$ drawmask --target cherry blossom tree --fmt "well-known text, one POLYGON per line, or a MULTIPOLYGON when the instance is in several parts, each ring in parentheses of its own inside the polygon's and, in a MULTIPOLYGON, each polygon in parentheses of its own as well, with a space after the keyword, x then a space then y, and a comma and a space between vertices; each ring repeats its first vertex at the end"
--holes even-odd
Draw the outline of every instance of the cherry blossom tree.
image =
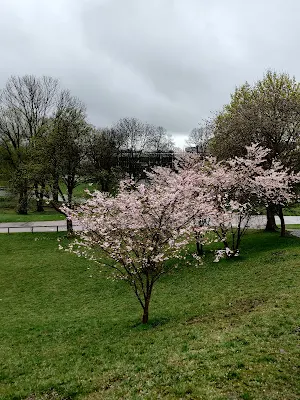
MULTIPOLYGON (((294 185, 300 181, 300 175, 292 173, 285 169, 280 162, 273 161, 271 168, 265 169, 269 150, 254 144, 246 148, 247 152, 246 157, 236 157, 230 160, 218 162, 214 159, 200 160, 194 155, 183 163, 183 168, 197 171, 198 175, 197 179, 210 195, 209 197, 214 209, 210 222, 211 227, 217 235, 219 241, 224 242, 225 250, 217 254, 230 257, 238 254, 241 239, 249 225, 250 218, 259 206, 271 203, 283 206, 295 200, 294 185)), ((284 236, 284 224, 282 224, 282 236, 284 236)))
MULTIPOLYGON (((200 186, 194 186, 195 173, 190 170, 176 174, 169 169, 159 167, 149 174, 150 184, 146 185, 141 184, 137 185, 132 181, 123 181, 118 194, 114 197, 98 191, 90 193, 91 197, 86 203, 74 210, 65 207, 64 211, 72 221, 82 227, 77 239, 70 244, 67 250, 76 254, 87 258, 112 269, 114 278, 127 281, 132 288, 143 310, 142 323, 148 323, 149 305, 154 285, 162 275, 176 268, 177 264, 167 260, 174 259, 181 260, 185 258, 184 249, 191 240, 195 227, 195 217, 201 215, 207 215, 211 213, 211 206, 200 186)), ((204 232, 206 227, 196 229, 204 232)))

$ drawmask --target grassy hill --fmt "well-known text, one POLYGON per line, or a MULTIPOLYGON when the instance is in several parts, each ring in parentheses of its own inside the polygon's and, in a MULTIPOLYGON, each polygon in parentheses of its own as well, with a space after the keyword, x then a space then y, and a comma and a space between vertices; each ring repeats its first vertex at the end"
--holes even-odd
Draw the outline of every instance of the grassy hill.
POLYGON ((278 234, 253 232, 245 237, 239 258, 214 264, 208 251, 203 266, 183 267, 171 276, 165 276, 155 287, 150 312, 150 322, 146 327, 139 324, 141 313, 138 302, 125 283, 108 280, 105 272, 99 273, 94 264, 58 250, 57 234, 26 234, 0 235, 0 399, 54 400, 63 399, 219 399, 300 399, 300 295, 300 238, 279 238, 278 234))

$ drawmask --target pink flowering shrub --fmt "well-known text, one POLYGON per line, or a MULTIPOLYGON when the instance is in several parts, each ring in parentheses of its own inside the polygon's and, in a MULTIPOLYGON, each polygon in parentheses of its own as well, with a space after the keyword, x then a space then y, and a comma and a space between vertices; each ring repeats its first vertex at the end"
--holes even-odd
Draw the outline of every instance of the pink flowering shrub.
POLYGON ((216 234, 220 242, 224 243, 225 250, 217 253, 216 261, 225 256, 229 258, 238 254, 242 236, 248 227, 250 218, 256 210, 259 205, 266 205, 270 203, 285 205, 295 200, 293 188, 296 183, 300 181, 300 175, 291 173, 285 169, 279 162, 273 162, 272 167, 266 168, 268 151, 254 144, 247 148, 247 154, 244 158, 238 157, 231 160, 218 162, 214 159, 198 160, 194 156, 183 163, 184 169, 195 171, 199 175, 194 182, 200 182, 201 188, 205 190, 213 208, 212 215, 210 219, 210 226, 216 234))
POLYGON ((115 278, 127 281, 134 291, 143 310, 143 323, 147 323, 149 306, 151 296, 155 282, 164 274, 174 268, 176 264, 166 262, 170 259, 182 260, 184 257, 183 250, 190 241, 195 229, 195 217, 209 212, 210 206, 202 192, 194 186, 194 173, 190 171, 177 174, 166 168, 158 168, 148 175, 152 183, 146 186, 142 184, 136 185, 132 182, 122 182, 118 194, 114 197, 98 191, 90 193, 91 197, 87 202, 75 210, 63 208, 74 223, 83 227, 77 239, 70 244, 68 250, 78 255, 88 258, 111 268, 115 278), (103 251, 99 256, 99 249, 103 251))

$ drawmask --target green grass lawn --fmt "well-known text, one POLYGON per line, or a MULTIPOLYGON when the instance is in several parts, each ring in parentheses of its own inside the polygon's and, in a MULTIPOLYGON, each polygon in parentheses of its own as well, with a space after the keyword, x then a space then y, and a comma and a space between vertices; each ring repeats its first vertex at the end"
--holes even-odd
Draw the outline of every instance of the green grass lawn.
POLYGON ((300 224, 287 224, 286 227, 286 229, 291 230, 296 229, 300 229, 300 224))
POLYGON ((17 214, 15 210, 11 209, 5 208, 0 209, 0 222, 24 222, 41 221, 64 220, 65 216, 59 213, 55 210, 49 207, 45 207, 45 211, 43 212, 29 211, 27 215, 21 215, 17 214))
POLYGON ((211 255, 207 254, 204 266, 184 267, 171 276, 165 276, 155 287, 150 312, 150 323, 145 327, 139 323, 141 311, 137 301, 125 283, 108 280, 106 273, 99 273, 94 265, 80 258, 58 250, 57 238, 64 234, 23 234, 1 235, 0 248, 0 361, 0 400, 115 399, 236 399, 295 400, 300 398, 300 295, 300 239, 292 237, 280 238, 278 234, 255 232, 244 237, 240 258, 213 263, 211 255))
MULTIPOLYGON (((0 223, 3 222, 7 223, 10 222, 20 222, 43 221, 62 220, 66 218, 63 215, 59 213, 51 207, 48 207, 45 203, 44 209, 46 210, 43 212, 36 212, 36 204, 34 200, 30 199, 29 206, 28 215, 21 215, 17 214, 16 210, 17 206, 17 196, 9 195, 6 197, 0 197, 0 223)), ((84 191, 87 187, 93 191, 96 185, 90 186, 86 183, 82 183, 74 189, 74 200, 79 199, 88 198, 88 195, 84 191)), ((66 193, 66 188, 64 184, 60 184, 64 193, 66 193)))
POLYGON ((17 222, 45 221, 60 220, 65 219, 64 215, 58 212, 47 204, 44 205, 44 212, 36 212, 36 202, 31 199, 29 203, 28 211, 28 215, 21 215, 16 213, 17 205, 17 197, 12 195, 5 197, 0 197, 0 223, 17 222))
POLYGON ((17 206, 17 198, 10 196, 5 197, 0 197, 0 223, 17 222, 45 221, 54 220, 61 220, 65 219, 64 215, 58 212, 51 207, 45 204, 43 212, 35 212, 36 206, 35 201, 31 200, 29 206, 28 215, 21 215, 17 214, 16 210, 17 206))
MULTIPOLYGON (((90 185, 89 182, 83 182, 74 188, 73 193, 74 198, 86 198, 90 197, 86 194, 85 190, 88 189, 91 191, 92 191, 96 190, 97 186, 98 185, 94 184, 90 185)), ((67 191, 67 189, 66 185, 62 182, 60 183, 60 187, 63 193, 66 195, 67 191)))

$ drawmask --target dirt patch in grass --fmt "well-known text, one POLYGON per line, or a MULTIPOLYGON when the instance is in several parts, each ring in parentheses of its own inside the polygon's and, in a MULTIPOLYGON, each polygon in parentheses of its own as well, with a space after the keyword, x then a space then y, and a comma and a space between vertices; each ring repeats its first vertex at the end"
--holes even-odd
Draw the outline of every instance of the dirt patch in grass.
POLYGON ((214 312, 214 314, 207 314, 202 316, 194 317, 186 321, 186 324, 206 323, 210 321, 214 321, 218 320, 222 318, 235 319, 245 314, 250 313, 254 311, 265 302, 265 299, 259 298, 252 299, 240 299, 232 303, 230 303, 228 308, 223 309, 218 313, 214 312))

